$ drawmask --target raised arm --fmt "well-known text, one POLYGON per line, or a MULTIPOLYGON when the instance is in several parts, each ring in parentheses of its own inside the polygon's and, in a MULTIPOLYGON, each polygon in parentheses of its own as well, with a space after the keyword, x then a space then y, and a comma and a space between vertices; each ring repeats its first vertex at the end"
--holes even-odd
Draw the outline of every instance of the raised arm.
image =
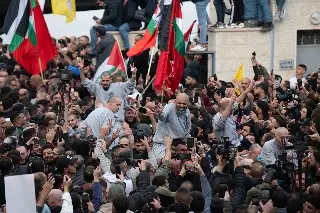
POLYGON ((237 103, 239 104, 245 99, 247 95, 253 88, 255 84, 256 83, 252 80, 249 87, 243 92, 242 93, 236 100, 237 103))
POLYGON ((121 85, 121 86, 125 91, 126 94, 128 94, 132 93, 135 88, 136 84, 136 76, 137 68, 133 65, 135 64, 130 64, 131 71, 132 75, 130 79, 128 79, 128 81, 122 84, 121 85))

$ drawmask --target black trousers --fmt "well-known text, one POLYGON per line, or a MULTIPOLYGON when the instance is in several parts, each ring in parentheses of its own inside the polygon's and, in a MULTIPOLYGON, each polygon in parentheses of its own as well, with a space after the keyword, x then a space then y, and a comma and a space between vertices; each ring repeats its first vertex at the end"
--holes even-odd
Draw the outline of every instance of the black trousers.
POLYGON ((235 24, 239 23, 243 23, 244 21, 244 5, 243 0, 230 0, 231 8, 231 13, 230 17, 229 24, 235 23, 235 24))

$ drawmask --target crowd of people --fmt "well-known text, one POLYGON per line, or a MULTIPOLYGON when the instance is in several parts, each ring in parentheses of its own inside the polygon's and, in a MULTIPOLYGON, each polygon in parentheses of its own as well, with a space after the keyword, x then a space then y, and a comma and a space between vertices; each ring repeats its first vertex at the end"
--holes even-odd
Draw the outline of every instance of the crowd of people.
MULTIPOLYGON (((34 174, 37 212, 150 212, 265 212, 294 212, 315 213, 320 211, 320 170, 319 128, 320 112, 318 106, 319 101, 320 75, 316 71, 306 75, 307 65, 298 64, 295 76, 286 81, 279 75, 268 72, 257 60, 254 53, 251 58, 255 79, 244 78, 240 81, 225 82, 216 75, 210 76, 206 82, 207 69, 202 54, 185 55, 186 66, 180 88, 168 97, 153 93, 152 87, 146 88, 145 81, 148 68, 148 50, 140 55, 129 58, 128 73, 129 78, 124 78, 117 72, 112 73, 104 72, 99 83, 93 82, 95 67, 91 61, 89 37, 68 37, 55 40, 60 54, 48 64, 48 69, 41 75, 30 75, 13 59, 6 46, 1 44, 0 69, 0 202, 5 212, 5 177, 15 175, 34 174)), ((157 54, 151 64, 151 75, 154 75, 158 58, 157 54)), ((142 38, 138 34, 136 41, 142 38)), ((189 49, 196 44, 190 44, 189 49)))
MULTIPOLYGON (((98 57, 96 49, 101 49, 107 30, 108 18, 97 19, 104 27, 93 27, 90 40, 87 36, 54 39, 58 52, 56 58, 49 63, 47 70, 40 75, 30 75, 12 57, 7 46, 0 42, 0 203, 2 212, 6 212, 5 177, 29 174, 34 174, 36 211, 46 213, 50 212, 77 213, 85 212, 118 213, 134 212, 151 213, 166 212, 189 213, 256 212, 271 213, 320 213, 320 107, 320 70, 308 71, 307 65, 297 64, 295 76, 284 80, 280 75, 268 71, 258 61, 254 52, 251 56, 253 79, 245 78, 228 82, 216 75, 208 76, 206 56, 202 54, 186 54, 185 67, 180 87, 175 91, 166 90, 163 94, 156 94, 152 87, 145 84, 155 75, 159 54, 152 58, 150 75, 148 76, 149 50, 128 59, 127 77, 117 72, 103 72, 98 83, 92 80, 97 69, 92 58, 98 57)), ((199 42, 188 44, 188 50, 203 44, 200 25, 199 42)), ((120 8, 114 1, 104 7, 120 8)), ((130 23, 124 25, 119 21, 118 25, 123 29, 131 27, 130 23)), ((283 1, 279 1, 279 14, 283 9, 283 1)), ((136 35, 135 43, 144 36, 136 35)), ((245 8, 253 1, 245 0, 245 8)), ((124 2, 129 7, 131 0, 124 2)), ((216 7, 220 1, 215 0, 216 7)))

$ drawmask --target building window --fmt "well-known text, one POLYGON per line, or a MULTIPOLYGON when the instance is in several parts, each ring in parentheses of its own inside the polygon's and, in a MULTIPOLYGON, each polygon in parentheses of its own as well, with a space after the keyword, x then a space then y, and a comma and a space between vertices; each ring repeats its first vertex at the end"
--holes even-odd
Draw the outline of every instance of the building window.
POLYGON ((297 35, 297 45, 313 45, 320 44, 320 30, 298 30, 297 35))

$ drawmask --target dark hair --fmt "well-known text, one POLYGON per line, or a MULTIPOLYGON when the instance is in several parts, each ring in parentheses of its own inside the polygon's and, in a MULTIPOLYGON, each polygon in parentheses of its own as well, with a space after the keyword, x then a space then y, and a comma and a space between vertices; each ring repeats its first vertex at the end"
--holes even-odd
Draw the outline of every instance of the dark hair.
POLYGON ((226 184, 220 183, 215 184, 212 188, 212 196, 215 196, 217 193, 219 196, 219 198, 224 198, 225 192, 226 192, 228 188, 226 184))
POLYGON ((0 169, 1 173, 3 176, 8 175, 12 172, 13 168, 13 163, 11 158, 9 157, 5 157, 1 159, 0 162, 0 169))
POLYGON ((51 120, 55 121, 55 119, 50 117, 45 117, 44 122, 45 126, 48 127, 50 121, 53 121, 51 120))
POLYGON ((280 208, 286 208, 288 201, 288 197, 289 199, 288 193, 282 189, 278 189, 276 190, 275 190, 273 194, 271 199, 273 204, 273 207, 280 208))
POLYGON ((42 150, 49 149, 54 149, 54 145, 50 143, 46 143, 42 148, 42 150))
POLYGON ((33 158, 30 163, 29 166, 30 173, 45 172, 45 167, 46 167, 45 163, 42 158, 33 158))
POLYGON ((306 202, 308 202, 312 205, 318 210, 320 209, 320 204, 319 199, 320 201, 320 195, 309 195, 306 200, 306 202))
POLYGON ((10 157, 12 160, 14 166, 19 165, 20 163, 21 158, 20 153, 19 151, 15 150, 11 150, 10 152, 9 150, 7 157, 10 157))
MULTIPOLYGON (((12 99, 13 103, 17 103, 19 100, 19 95, 18 91, 12 91, 7 95, 12 99)), ((14 79, 10 80, 13 81, 14 81, 14 79)))
POLYGON ((213 198, 211 202, 210 209, 211 209, 211 213, 223 213, 224 201, 223 199, 217 198, 213 198))
POLYGON ((298 67, 300 67, 304 69, 306 73, 307 69, 307 66, 303 64, 299 64, 298 67))
POLYGON ((204 211, 205 204, 205 200, 204 197, 201 192, 197 191, 192 191, 190 194, 192 198, 193 198, 191 203, 190 206, 191 210, 195 213, 200 213, 204 211))
POLYGON ((117 213, 126 213, 129 208, 130 202, 128 197, 124 195, 117 195, 112 201, 113 206, 116 210, 117 213))
POLYGON ((147 203, 142 207, 141 212, 142 213, 158 213, 158 210, 153 207, 154 206, 149 203, 147 203))
POLYGON ((290 198, 288 202, 288 204, 286 208, 287 213, 299 213, 297 212, 301 211, 301 206, 303 205, 303 201, 299 197, 295 196, 291 198, 290 198))
POLYGON ((2 100, 3 108, 5 111, 9 109, 13 106, 13 102, 11 98, 6 98, 2 100))
POLYGON ((85 168, 83 172, 83 176, 84 180, 86 183, 90 183, 93 182, 94 177, 93 176, 93 171, 96 169, 92 166, 89 166, 85 167, 85 168))
POLYGON ((22 112, 13 111, 10 116, 10 121, 13 123, 15 123, 19 117, 21 113, 22 112))
POLYGON ((23 132, 23 139, 25 143, 31 139, 35 134, 36 136, 36 130, 33 128, 27 128, 29 129, 25 129, 23 132))
POLYGON ((163 175, 161 175, 154 177, 154 179, 152 181, 152 185, 154 185, 158 187, 160 186, 164 186, 166 183, 167 178, 163 175))
POLYGON ((172 203, 174 204, 169 205, 167 213, 168 212, 183 213, 189 213, 189 207, 181 204, 176 203, 172 203))
POLYGON ((5 135, 6 137, 11 136, 13 136, 14 132, 15 134, 16 128, 17 127, 11 126, 5 129, 5 135))

